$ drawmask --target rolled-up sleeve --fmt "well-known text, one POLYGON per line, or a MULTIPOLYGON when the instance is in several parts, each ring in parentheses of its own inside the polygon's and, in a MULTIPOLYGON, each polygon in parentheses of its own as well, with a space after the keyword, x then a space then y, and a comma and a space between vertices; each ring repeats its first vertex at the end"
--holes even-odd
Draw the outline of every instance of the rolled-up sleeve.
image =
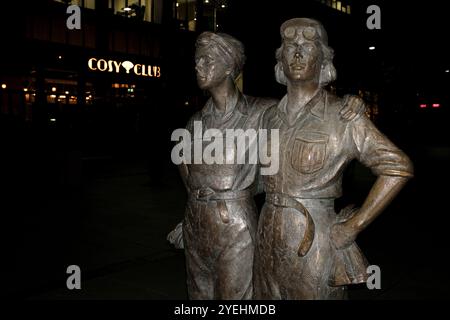
POLYGON ((370 168, 375 175, 398 176, 408 178, 412 177, 414 171, 412 162, 406 154, 392 143, 387 137, 380 132, 370 120, 364 115, 355 120, 350 123, 352 139, 355 146, 355 150, 357 159, 366 166, 370 168))

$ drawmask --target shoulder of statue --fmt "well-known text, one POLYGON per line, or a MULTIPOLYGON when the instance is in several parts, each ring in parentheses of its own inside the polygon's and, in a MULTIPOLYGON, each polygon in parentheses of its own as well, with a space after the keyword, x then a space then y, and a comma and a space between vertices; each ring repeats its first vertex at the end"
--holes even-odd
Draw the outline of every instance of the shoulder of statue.
POLYGON ((194 126, 194 122, 197 121, 202 121, 202 111, 200 110, 201 111, 196 111, 190 118, 187 123, 186 128, 187 129, 189 130, 193 130, 194 126))
POLYGON ((345 123, 353 123, 360 119, 367 118, 366 114, 367 106, 365 102, 362 98, 357 95, 351 94, 345 94, 342 98, 330 93, 329 94, 328 102, 329 108, 329 112, 335 114, 339 119, 341 121, 345 123), (347 109, 345 108, 350 108, 355 115, 348 117, 344 117, 342 114, 343 109, 347 109))
POLYGON ((278 105, 279 101, 275 100, 273 100, 272 103, 267 105, 262 113, 262 119, 263 123, 266 123, 278 117, 278 111, 277 113, 278 105))
POLYGON ((365 108, 361 108, 358 112, 358 115, 350 119, 347 119, 342 116, 341 112, 346 106, 346 104, 350 95, 345 95, 344 97, 340 97, 334 94, 327 91, 326 104, 327 102, 327 115, 336 120, 345 124, 352 123, 359 118, 364 114, 365 108))
POLYGON ((245 97, 247 101, 249 107, 253 109, 266 109, 271 106, 278 103, 278 100, 272 98, 260 97, 246 96, 245 97))
POLYGON ((256 116, 258 117, 260 116, 270 107, 277 104, 278 102, 276 99, 270 98, 261 97, 245 96, 248 106, 247 106, 252 116, 256 116))
POLYGON ((262 98, 257 98, 257 103, 261 108, 265 108, 266 109, 273 106, 278 104, 279 100, 272 98, 260 97, 262 98))
POLYGON ((327 108, 328 112, 334 113, 338 113, 344 106, 344 100, 336 95, 332 93, 327 91, 326 94, 326 98, 327 108))

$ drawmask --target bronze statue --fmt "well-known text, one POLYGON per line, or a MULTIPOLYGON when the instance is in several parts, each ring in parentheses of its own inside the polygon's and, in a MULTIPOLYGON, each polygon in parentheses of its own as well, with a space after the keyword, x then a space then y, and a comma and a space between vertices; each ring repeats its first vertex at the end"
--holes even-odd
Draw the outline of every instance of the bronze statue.
MULTIPOLYGON (((256 164, 180 164, 180 171, 188 192, 189 198, 182 227, 186 260, 188 293, 190 299, 251 299, 253 294, 252 274, 254 251, 254 240, 257 224, 256 209, 253 197, 255 190, 255 178, 258 168, 256 164)), ((194 126, 196 121, 200 122, 204 130, 217 129, 223 132, 228 129, 245 129, 258 127, 259 117, 263 110, 274 103, 273 101, 250 97, 239 92, 234 81, 243 68, 245 58, 243 44, 229 35, 204 32, 198 38, 196 44, 196 65, 197 81, 200 88, 208 91, 212 95, 202 110, 193 115, 186 128, 194 135, 194 126)), ((224 157, 234 159, 236 150, 227 150, 224 157)), ((204 149, 209 142, 201 141, 204 149)))
POLYGON ((279 129, 279 170, 277 174, 263 177, 266 200, 259 221, 255 253, 255 298, 261 299, 346 299, 346 285, 366 282, 367 261, 355 243, 356 236, 380 214, 413 175, 413 168, 409 158, 382 134, 364 114, 344 122, 339 115, 343 105, 343 100, 323 89, 325 85, 335 79, 337 73, 332 63, 333 51, 327 44, 327 34, 321 23, 313 19, 298 18, 285 21, 281 27, 282 46, 276 52, 277 63, 275 69, 276 81, 287 86, 287 94, 279 103, 266 110, 262 120, 262 128, 279 129), (337 216, 334 210, 334 200, 342 195, 342 172, 352 159, 357 159, 372 170, 378 177, 367 198, 359 210, 346 208, 337 216))
MULTIPOLYGON (((189 299, 251 299, 253 295, 252 277, 253 273, 254 243, 257 222, 257 214, 253 196, 258 190, 258 165, 249 163, 239 164, 231 164, 181 163, 179 167, 181 175, 188 192, 189 197, 184 220, 168 236, 168 240, 178 248, 185 248, 187 271, 187 280, 189 299)), ((234 81, 243 68, 245 58, 243 45, 228 34, 205 32, 198 37, 196 44, 196 63, 197 81, 200 88, 208 91, 212 96, 201 111, 193 115, 186 127, 193 137, 195 123, 201 123, 203 129, 217 129, 224 133, 227 129, 257 129, 260 124, 261 116, 268 107, 277 103, 277 100, 250 97, 241 93, 236 87, 234 81)), ((348 97, 348 102, 342 112, 342 117, 349 120, 357 116, 364 111, 363 101, 356 97, 348 97)), ((235 158, 238 150, 234 148, 225 150, 225 158, 235 158)), ((204 150, 210 141, 201 141, 204 150)), ((245 153, 249 152, 250 145, 246 145, 245 153)))

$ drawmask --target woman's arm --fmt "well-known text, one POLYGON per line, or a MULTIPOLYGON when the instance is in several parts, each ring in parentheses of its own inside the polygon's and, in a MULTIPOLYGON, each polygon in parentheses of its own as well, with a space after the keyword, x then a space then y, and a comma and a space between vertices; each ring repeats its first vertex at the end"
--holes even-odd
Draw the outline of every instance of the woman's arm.
POLYGON ((343 249, 350 245, 355 240, 356 236, 370 224, 391 202, 408 181, 408 178, 399 176, 385 176, 381 175, 377 179, 370 192, 359 211, 351 218, 344 222, 333 225, 331 229, 330 237, 337 249, 343 249))

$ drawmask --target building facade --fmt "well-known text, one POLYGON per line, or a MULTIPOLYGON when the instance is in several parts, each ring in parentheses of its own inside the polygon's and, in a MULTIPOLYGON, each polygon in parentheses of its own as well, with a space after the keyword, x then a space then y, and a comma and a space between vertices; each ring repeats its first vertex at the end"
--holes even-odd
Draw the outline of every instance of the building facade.
POLYGON ((102 132, 111 131, 115 134, 120 131, 130 134, 147 130, 150 135, 159 127, 171 129, 183 126, 194 110, 201 107, 206 97, 196 86, 193 60, 195 39, 201 31, 207 30, 231 33, 245 44, 248 58, 242 79, 245 93, 258 96, 280 97, 285 89, 276 84, 273 77, 274 53, 279 44, 279 25, 291 17, 308 16, 323 22, 329 34, 330 43, 336 53, 334 61, 338 71, 338 79, 331 89, 340 94, 348 93, 359 94, 368 102, 371 118, 377 118, 379 93, 383 91, 383 73, 389 74, 389 66, 383 68, 381 37, 383 31, 371 31, 366 28, 366 5, 357 1, 331 0, 280 1, 276 3, 262 3, 258 1, 199 0, 44 0, 25 4, 18 2, 7 4, 2 13, 7 17, 1 21, 3 31, 7 29, 0 74, 0 114, 16 117, 26 122, 46 126, 102 132), (81 29, 69 29, 66 24, 72 15, 66 11, 71 4, 81 8, 81 29), (367 48, 377 42, 377 50, 372 52, 367 48))
POLYGON ((184 125, 186 118, 205 96, 196 87, 193 60, 196 36, 203 30, 219 30, 221 20, 227 9, 226 1, 190 0, 55 0, 8 4, 3 12, 10 16, 2 20, 2 28, 9 31, 6 36, 0 75, 0 111, 3 116, 16 118, 31 125, 87 133, 94 136, 111 134, 132 136, 137 133, 154 134, 159 127, 167 130, 184 125), (80 28, 71 28, 76 18, 75 12, 68 9, 75 4, 80 10, 80 28))

